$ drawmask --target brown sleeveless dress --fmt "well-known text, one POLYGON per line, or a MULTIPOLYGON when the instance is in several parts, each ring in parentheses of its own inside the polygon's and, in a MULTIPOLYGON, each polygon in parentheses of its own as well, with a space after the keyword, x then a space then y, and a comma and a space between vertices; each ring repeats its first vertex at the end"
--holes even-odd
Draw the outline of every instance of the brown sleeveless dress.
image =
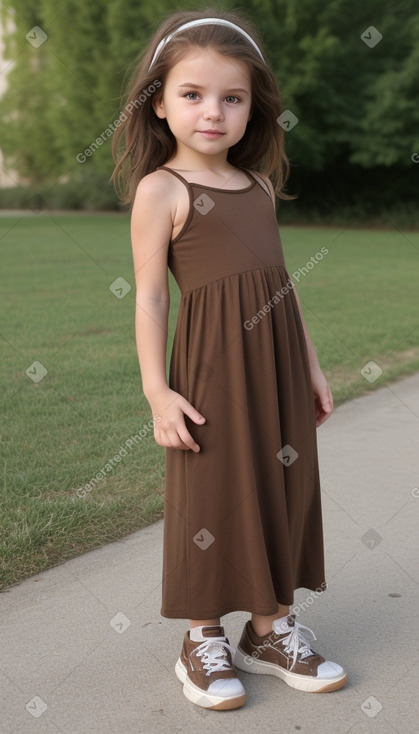
POLYGON ((304 332, 291 280, 286 269, 276 218, 269 193, 255 177, 246 171, 250 185, 240 190, 221 189, 188 182, 174 170, 161 166, 186 184, 191 208, 181 233, 170 243, 168 263, 182 293, 170 364, 170 387, 186 398, 206 419, 206 423, 198 426, 185 416, 186 425, 202 451, 166 449, 166 473, 161 616, 172 618, 210 619, 238 610, 264 615, 276 614, 278 603, 293 604, 295 588, 321 589, 325 587, 322 519, 314 404, 304 332))

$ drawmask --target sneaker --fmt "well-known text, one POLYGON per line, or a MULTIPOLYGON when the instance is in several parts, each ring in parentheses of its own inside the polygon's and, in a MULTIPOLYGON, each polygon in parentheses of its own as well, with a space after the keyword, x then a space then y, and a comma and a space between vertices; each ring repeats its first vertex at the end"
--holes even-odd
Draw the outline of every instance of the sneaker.
POLYGON ((245 672, 274 675, 282 679, 287 685, 302 691, 319 693, 332 691, 342 688, 347 680, 347 675, 341 666, 333 662, 327 661, 310 647, 310 639, 317 639, 310 629, 295 621, 295 615, 289 615, 274 621, 272 632, 262 638, 256 635, 250 621, 245 625, 235 656, 234 663, 237 668, 245 672))
POLYGON ((192 702, 207 709, 224 710, 239 708, 245 703, 246 698, 244 689, 233 666, 234 649, 230 645, 228 640, 224 635, 224 629, 220 626, 204 626, 194 628, 186 632, 180 656, 176 664, 175 671, 178 678, 183 684, 184 695, 192 702))

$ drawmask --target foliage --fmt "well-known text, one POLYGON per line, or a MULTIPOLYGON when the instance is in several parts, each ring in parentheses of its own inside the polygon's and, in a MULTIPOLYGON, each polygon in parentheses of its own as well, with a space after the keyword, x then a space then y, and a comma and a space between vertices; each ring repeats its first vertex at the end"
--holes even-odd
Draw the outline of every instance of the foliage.
MULTIPOLYGON (((291 182, 299 182, 302 170, 312 186, 334 168, 387 169, 396 166, 398 172, 397 199, 412 197, 412 189, 407 184, 402 171, 417 171, 411 156, 419 151, 419 84, 417 70, 419 63, 419 8, 410 0, 397 5, 376 0, 360 3, 338 0, 242 0, 241 9, 259 29, 268 57, 278 79, 285 106, 297 116, 299 121, 286 135, 286 149, 292 164, 291 182), (371 25, 382 34, 382 39, 372 47, 360 39, 371 25)), ((185 9, 207 6, 190 0, 174 5, 172 0, 156 0, 152 5, 143 0, 97 0, 92 4, 76 0, 12 0, 2 11, 3 26, 7 26, 13 11, 14 28, 6 36, 6 57, 14 61, 8 76, 8 87, 0 103, 0 135, 7 164, 32 181, 52 183, 62 176, 73 178, 81 171, 76 156, 92 144, 117 117, 121 108, 121 93, 131 68, 163 17, 179 7, 185 9), (40 26, 49 38, 38 48, 32 47, 25 35, 35 26, 40 26)), ((89 161, 96 172, 109 177, 113 167, 109 139, 95 151, 89 161)), ((216 8, 234 9, 233 0, 219 0, 216 8)))

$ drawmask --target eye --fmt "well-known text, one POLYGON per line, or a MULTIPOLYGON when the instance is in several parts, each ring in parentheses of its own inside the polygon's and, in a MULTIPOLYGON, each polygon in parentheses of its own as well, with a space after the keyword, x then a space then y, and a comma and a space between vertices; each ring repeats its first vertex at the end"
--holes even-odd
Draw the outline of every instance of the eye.
POLYGON ((228 103, 235 103, 240 102, 240 98, 234 95, 230 95, 225 98, 228 103))
POLYGON ((192 100, 190 101, 195 101, 198 97, 199 96, 198 93, 194 92, 189 92, 185 94, 185 98, 192 100))

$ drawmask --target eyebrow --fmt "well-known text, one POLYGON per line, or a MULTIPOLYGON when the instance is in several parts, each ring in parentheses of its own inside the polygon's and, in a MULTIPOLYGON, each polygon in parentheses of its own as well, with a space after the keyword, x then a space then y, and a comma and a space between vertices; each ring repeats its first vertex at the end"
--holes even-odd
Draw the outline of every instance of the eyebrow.
MULTIPOLYGON (((192 87, 201 90, 206 88, 201 85, 191 82, 187 82, 182 84, 181 85, 180 83, 179 88, 183 88, 192 87)), ((248 94, 248 90, 247 90, 243 88, 234 88, 230 89, 224 90, 224 92, 241 92, 247 94, 248 94)))

